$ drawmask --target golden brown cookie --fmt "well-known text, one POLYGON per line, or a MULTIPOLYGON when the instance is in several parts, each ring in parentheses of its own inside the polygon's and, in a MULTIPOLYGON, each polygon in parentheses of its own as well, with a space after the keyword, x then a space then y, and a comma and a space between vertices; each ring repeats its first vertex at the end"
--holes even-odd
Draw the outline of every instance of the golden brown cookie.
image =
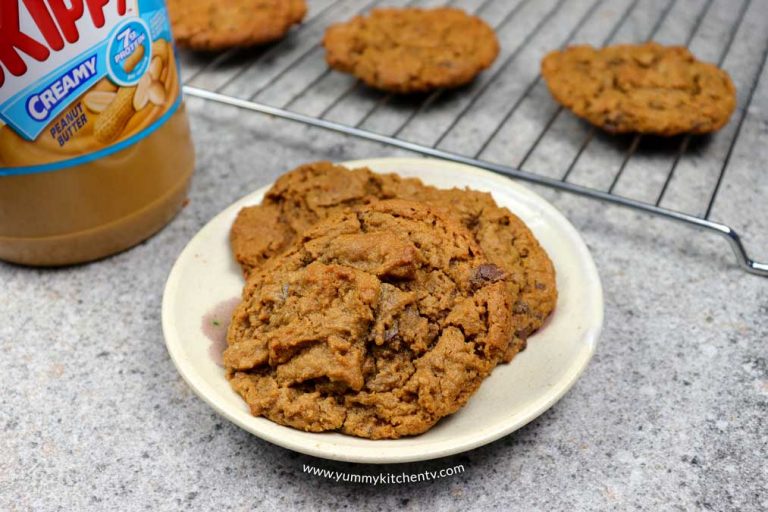
POLYGON ((263 44, 281 39, 293 25, 301 22, 307 11, 305 0, 168 0, 167 5, 175 39, 179 45, 197 50, 218 50, 233 47, 263 44))
POLYGON ((235 257, 246 275, 272 257, 283 252, 302 232, 340 210, 369 203, 373 200, 395 198, 395 192, 385 190, 385 182, 389 179, 366 170, 352 171, 325 161, 303 165, 279 177, 266 194, 262 204, 244 208, 239 213, 231 229, 230 240, 235 257))
POLYGON ((513 330, 511 340, 505 359, 508 363, 520 350, 525 348, 527 338, 541 327, 546 319, 554 309, 557 301, 556 275, 552 262, 533 234, 523 221, 506 208, 497 205, 490 194, 466 189, 439 189, 423 185, 419 180, 401 180, 397 183, 395 196, 422 201, 439 206, 445 209, 470 231, 490 261, 504 270, 506 283, 513 301, 513 330))
POLYGON ((353 74, 369 86, 388 91, 403 93, 423 92, 439 88, 456 87, 467 83, 492 64, 499 52, 499 46, 493 29, 479 18, 453 8, 420 9, 416 8, 387 8, 374 10, 367 16, 358 16, 345 23, 333 25, 327 29, 323 41, 328 65, 337 70, 353 74))
POLYGON ((736 105, 736 92, 729 75, 712 64, 700 62, 684 47, 667 47, 652 42, 638 45, 620 45, 599 49, 588 46, 573 46, 561 51, 552 51, 542 61, 541 72, 554 98, 576 115, 605 130, 614 133, 636 132, 668 136, 684 133, 700 134, 716 131, 726 124, 736 105))
POLYGON ((315 432, 330 430, 372 439, 393 438, 423 433, 442 418, 459 410, 502 358, 509 342, 511 307, 503 271, 488 261, 470 234, 460 224, 424 203, 391 199, 341 212, 307 230, 288 251, 276 256, 251 274, 229 329, 224 361, 232 387, 246 400, 252 413, 295 428, 315 432))
POLYGON ((525 346, 525 340, 540 327, 555 307, 557 296, 554 268, 547 254, 524 223, 507 209, 497 206, 490 194, 460 189, 443 190, 428 186, 416 179, 404 179, 394 174, 376 174, 365 168, 351 170, 328 162, 316 162, 304 165, 281 176, 267 193, 261 205, 243 208, 233 224, 230 238, 234 254, 246 275, 289 247, 301 233, 339 211, 381 200, 396 198, 424 201, 445 209, 470 231, 491 262, 504 270, 506 282, 513 300, 513 332, 509 333, 512 340, 505 360, 509 360, 525 346))

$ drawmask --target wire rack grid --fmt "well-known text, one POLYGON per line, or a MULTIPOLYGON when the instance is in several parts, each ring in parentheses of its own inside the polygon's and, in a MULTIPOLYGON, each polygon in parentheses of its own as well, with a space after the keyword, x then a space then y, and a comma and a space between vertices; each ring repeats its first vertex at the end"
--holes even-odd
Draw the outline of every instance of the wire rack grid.
POLYGON ((450 2, 425 0, 356 1, 352 0, 312 0, 310 13, 303 25, 278 44, 259 49, 232 49, 210 58, 184 54, 185 94, 390 145, 425 155, 480 167, 504 175, 652 214, 721 235, 728 241, 740 267, 753 274, 768 276, 768 262, 758 262, 750 258, 738 232, 729 226, 710 218, 756 90, 768 79, 765 63, 768 55, 768 13, 762 0, 719 2, 711 0, 456 0, 450 2), (738 89, 738 106, 729 124, 717 134, 707 137, 682 136, 665 138, 636 135, 609 136, 568 114, 551 100, 538 72, 540 58, 549 50, 580 42, 600 46, 621 42, 651 41, 689 46, 699 58, 724 66, 731 74, 738 89), (323 60, 322 34, 328 25, 365 12, 379 5, 428 7, 451 4, 483 17, 495 28, 503 48, 494 66, 465 88, 405 97, 371 90, 353 78, 330 70, 323 60))

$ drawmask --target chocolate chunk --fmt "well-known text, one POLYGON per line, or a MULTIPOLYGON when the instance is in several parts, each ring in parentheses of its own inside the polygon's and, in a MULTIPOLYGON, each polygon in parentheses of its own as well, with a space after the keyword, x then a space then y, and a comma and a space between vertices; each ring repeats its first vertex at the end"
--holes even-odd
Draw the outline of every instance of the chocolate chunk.
POLYGON ((492 264, 482 264, 474 269, 473 275, 471 278, 471 283, 474 288, 479 288, 488 283, 493 283, 504 279, 506 275, 504 271, 497 266, 492 264))

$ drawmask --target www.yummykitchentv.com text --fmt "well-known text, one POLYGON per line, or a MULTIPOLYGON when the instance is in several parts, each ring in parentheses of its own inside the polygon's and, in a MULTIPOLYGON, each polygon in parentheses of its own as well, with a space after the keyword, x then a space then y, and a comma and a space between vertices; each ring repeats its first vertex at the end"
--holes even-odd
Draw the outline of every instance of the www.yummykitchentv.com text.
POLYGON ((304 464, 303 467, 303 472, 308 474, 317 476, 339 482, 345 482, 362 483, 371 485, 388 484, 399 484, 420 482, 424 482, 452 476, 463 473, 465 469, 463 465, 459 465, 442 469, 435 471, 424 471, 417 473, 385 473, 381 472, 376 474, 360 474, 326 469, 304 464))

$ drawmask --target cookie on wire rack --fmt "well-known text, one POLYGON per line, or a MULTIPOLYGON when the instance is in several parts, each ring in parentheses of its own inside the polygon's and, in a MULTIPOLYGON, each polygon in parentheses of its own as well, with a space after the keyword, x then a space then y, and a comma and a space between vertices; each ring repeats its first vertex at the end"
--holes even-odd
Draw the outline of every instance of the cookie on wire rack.
POLYGON ((702 134, 717 131, 727 123, 736 105, 736 90, 727 72, 712 64, 698 61, 687 48, 648 43, 634 45, 628 44, 597 49, 587 45, 572 46, 564 50, 551 52, 542 60, 541 73, 556 101, 590 123, 612 133, 632 132, 670 136, 683 133, 702 134))
POLYGON ((168 0, 167 5, 175 39, 178 45, 196 50, 219 50, 235 47, 244 47, 269 43, 283 38, 292 26, 301 22, 307 11, 306 0, 168 0))
POLYGON ((493 29, 481 19, 454 8, 421 9, 417 8, 376 8, 368 16, 357 16, 347 22, 333 25, 327 29, 323 41, 326 52, 326 60, 331 68, 354 75, 370 87, 397 93, 415 93, 460 86, 472 81, 479 73, 491 65, 499 53, 499 45, 493 29))

